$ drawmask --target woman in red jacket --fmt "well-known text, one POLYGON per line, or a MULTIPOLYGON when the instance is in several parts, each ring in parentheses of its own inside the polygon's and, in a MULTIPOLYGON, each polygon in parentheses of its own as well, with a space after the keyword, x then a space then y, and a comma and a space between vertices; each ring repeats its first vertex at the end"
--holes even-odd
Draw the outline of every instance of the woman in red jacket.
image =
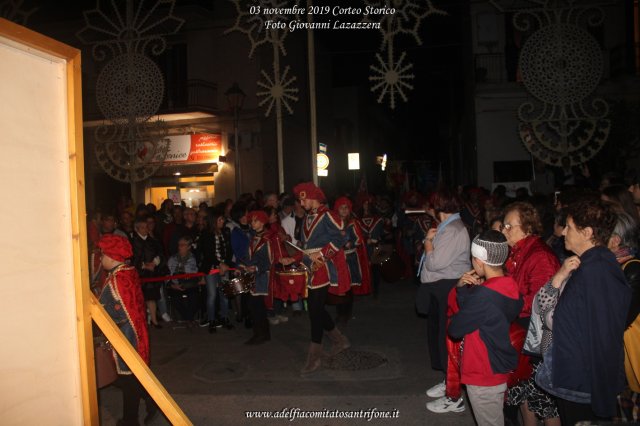
MULTIPOLYGON (((519 292, 524 300, 524 305, 516 322, 526 330, 528 328, 533 298, 542 286, 557 272, 560 267, 559 261, 553 252, 538 235, 542 232, 542 226, 538 213, 531 204, 524 202, 515 202, 506 207, 502 230, 510 249, 509 256, 505 264, 507 272, 517 283, 519 292)), ((524 422, 524 426, 535 426, 537 417, 544 420, 546 425, 559 425, 557 408, 552 397, 535 385, 534 376, 520 377, 520 382, 508 390, 507 405, 520 407, 524 422)), ((530 358, 533 370, 537 369, 542 358, 530 358)))

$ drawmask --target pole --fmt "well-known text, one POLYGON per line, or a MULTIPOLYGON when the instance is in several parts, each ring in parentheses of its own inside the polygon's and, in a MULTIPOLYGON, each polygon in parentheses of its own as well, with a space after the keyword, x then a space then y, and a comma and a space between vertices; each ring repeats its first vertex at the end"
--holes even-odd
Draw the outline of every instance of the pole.
MULTIPOLYGON (((284 182, 283 148, 283 129, 282 106, 282 102, 279 96, 276 100, 276 119, 277 141, 277 151, 278 173, 278 183, 279 193, 284 193, 284 182)), ((274 58, 274 81, 280 82, 280 63, 279 58, 280 53, 279 48, 274 42, 273 46, 274 58)), ((278 30, 273 29, 274 32, 278 30)))
POLYGON ((234 106, 234 137, 235 157, 236 187, 236 199, 240 198, 242 188, 241 183, 240 151, 238 132, 239 110, 238 106, 234 106))
MULTIPOLYGON (((312 179, 314 184, 318 185, 317 165, 317 151, 318 147, 317 134, 317 120, 316 97, 315 64, 315 51, 314 34, 312 29, 308 29, 307 33, 308 55, 309 92, 310 106, 310 125, 311 161, 312 179)), ((311 10, 313 0, 307 0, 307 10, 311 10)), ((311 24, 313 21, 313 15, 308 13, 307 20, 311 24)))

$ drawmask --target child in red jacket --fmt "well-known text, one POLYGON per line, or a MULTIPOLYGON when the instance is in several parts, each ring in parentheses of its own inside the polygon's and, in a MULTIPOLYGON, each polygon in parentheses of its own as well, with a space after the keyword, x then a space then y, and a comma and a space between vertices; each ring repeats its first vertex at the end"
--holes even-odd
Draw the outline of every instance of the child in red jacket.
POLYGON ((517 368, 518 352, 510 343, 509 330, 511 322, 517 318, 523 304, 516 282, 512 278, 504 276, 503 265, 507 257, 509 249, 505 238, 500 232, 491 230, 483 233, 473 240, 471 249, 473 270, 464 274, 458 282, 457 299, 460 310, 451 319, 448 329, 449 335, 454 339, 464 339, 460 369, 461 383, 466 384, 467 394, 479 426, 504 424, 503 405, 509 372, 517 368))

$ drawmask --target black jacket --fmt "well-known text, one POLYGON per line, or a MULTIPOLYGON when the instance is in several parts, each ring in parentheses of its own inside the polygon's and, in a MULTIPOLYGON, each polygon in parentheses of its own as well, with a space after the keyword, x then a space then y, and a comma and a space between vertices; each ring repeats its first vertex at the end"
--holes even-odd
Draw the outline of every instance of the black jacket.
POLYGON ((233 253, 232 253, 230 232, 228 228, 224 227, 222 230, 224 245, 219 249, 221 254, 221 259, 216 258, 216 242, 215 235, 211 232, 207 230, 202 231, 198 240, 198 249, 200 253, 200 263, 199 272, 208 273, 213 268, 217 268, 221 262, 231 266, 233 253))
POLYGON ((154 276, 161 271, 163 267, 166 263, 163 254, 161 243, 150 236, 143 240, 135 231, 134 233, 132 243, 133 253, 132 266, 134 266, 138 272, 140 277, 147 277, 154 276), (156 266, 154 272, 142 268, 143 264, 146 263, 152 262, 156 256, 160 258, 160 264, 156 266))
POLYGON ((580 266, 573 273, 567 282, 555 308, 553 319, 552 382, 554 387, 582 393, 590 394, 591 408, 596 415, 602 417, 612 417, 616 413, 617 395, 624 387, 624 370, 623 336, 631 295, 631 291, 622 271, 612 252, 605 247, 597 246, 583 253, 580 257, 580 266))

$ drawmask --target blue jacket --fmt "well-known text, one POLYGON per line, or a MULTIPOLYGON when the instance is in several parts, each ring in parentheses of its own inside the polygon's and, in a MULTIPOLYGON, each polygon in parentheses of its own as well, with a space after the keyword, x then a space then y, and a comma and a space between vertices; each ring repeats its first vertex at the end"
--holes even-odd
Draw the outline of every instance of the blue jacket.
POLYGON ((616 396, 624 387, 624 369, 623 336, 626 318, 631 296, 631 291, 623 273, 613 254, 607 248, 598 246, 585 251, 580 258, 580 266, 568 280, 556 306, 553 319, 552 378, 552 386, 584 394, 590 394, 591 408, 596 415, 602 417, 612 417, 616 411, 616 396))

